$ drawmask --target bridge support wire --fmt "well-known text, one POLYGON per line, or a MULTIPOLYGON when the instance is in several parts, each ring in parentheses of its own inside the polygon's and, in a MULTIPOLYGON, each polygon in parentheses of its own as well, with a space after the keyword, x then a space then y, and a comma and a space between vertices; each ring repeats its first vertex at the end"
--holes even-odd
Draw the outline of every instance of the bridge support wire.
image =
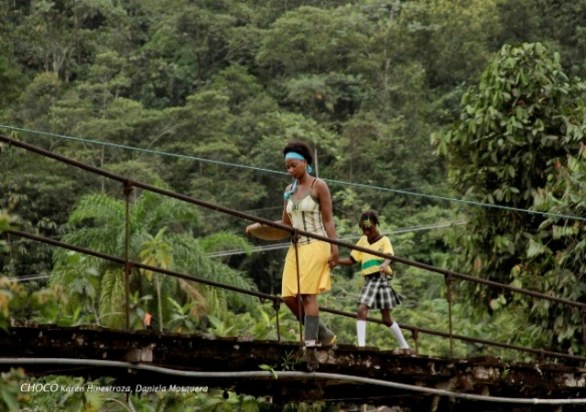
POLYGON ((229 371, 225 372, 205 371, 190 371, 167 368, 145 364, 119 361, 88 359, 54 358, 0 358, 0 364, 13 366, 30 364, 46 364, 119 368, 148 371, 160 374, 178 376, 190 378, 201 378, 216 379, 225 378, 229 380, 236 378, 264 378, 268 380, 286 378, 318 379, 369 385, 374 385, 440 396, 470 400, 499 403, 534 405, 573 405, 586 404, 586 398, 564 399, 520 398, 501 397, 462 393, 441 389, 425 387, 356 376, 332 373, 318 372, 276 371, 229 371))

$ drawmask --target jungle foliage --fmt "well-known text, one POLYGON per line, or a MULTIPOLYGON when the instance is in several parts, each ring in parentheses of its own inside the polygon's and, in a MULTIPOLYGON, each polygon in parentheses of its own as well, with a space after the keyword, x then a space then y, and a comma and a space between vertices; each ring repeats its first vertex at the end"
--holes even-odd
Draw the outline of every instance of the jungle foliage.
MULTIPOLYGON (((283 189, 290 182, 283 169, 281 149, 291 139, 305 140, 317 149, 317 172, 331 187, 338 236, 353 243, 359 235, 356 218, 364 209, 376 208, 399 256, 448 269, 581 302, 585 302, 584 179, 585 84, 579 79, 586 76, 585 3, 553 0, 286 0, 118 0, 0 0, 0 132, 123 176, 267 219, 280 219, 283 189)), ((277 295, 284 249, 244 237, 245 220, 133 188, 129 195, 129 257, 145 264, 277 295)), ((123 185, 6 145, 0 145, 0 233, 10 226, 119 256, 125 255, 125 194, 123 185)), ((115 327, 123 326, 125 268, 94 258, 3 235, 0 241, 0 328, 7 328, 11 318, 68 325, 93 324, 115 327)), ((275 338, 274 307, 248 297, 134 268, 129 274, 131 327, 142 328, 146 311, 153 315, 159 330, 275 338)), ((585 356, 583 312, 496 289, 455 282, 453 294, 454 330, 460 334, 585 356)), ((447 330, 449 312, 443 276, 395 263, 393 284, 407 299, 392 315, 401 324, 447 330)), ((333 291, 322 297, 321 305, 354 312, 361 281, 348 267, 334 270, 333 291)), ((188 400, 202 410, 228 410, 226 404, 258 408, 249 398, 211 396, 188 400)), ((19 398, 11 385, 21 372, 5 376, 0 403, 14 409, 32 400, 19 398)), ((354 343, 354 320, 325 316, 341 342, 354 343)), ((522 358, 522 354, 457 343, 455 355, 484 354, 522 358)), ((442 356, 450 354, 447 341, 421 336, 420 352, 442 356)), ((367 343, 390 349, 395 343, 382 327, 371 326, 367 343)), ((295 341, 296 322, 281 308, 282 336, 295 341)), ((103 400, 71 398, 72 408, 101 407, 103 400)), ((151 411, 146 400, 134 399, 134 408, 151 411)), ((167 399, 161 409, 187 402, 167 399)), ((58 400, 42 399, 54 409, 58 400)))

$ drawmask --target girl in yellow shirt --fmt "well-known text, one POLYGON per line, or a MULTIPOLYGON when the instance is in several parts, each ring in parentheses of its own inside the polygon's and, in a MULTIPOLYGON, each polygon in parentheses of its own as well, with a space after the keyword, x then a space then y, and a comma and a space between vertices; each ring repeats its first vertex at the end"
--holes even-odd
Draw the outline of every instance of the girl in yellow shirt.
MULTIPOLYGON (((359 347, 364 347, 366 339, 366 322, 369 309, 380 309, 383 321, 397 341, 402 349, 408 349, 409 347, 397 323, 391 319, 391 309, 400 304, 402 300, 399 294, 391 287, 388 277, 392 275, 392 271, 390 267, 391 260, 353 249, 349 257, 338 259, 337 264, 349 266, 359 262, 361 266, 360 274, 364 277, 365 281, 358 300, 357 321, 356 327, 358 344, 359 347)), ((370 210, 361 214, 359 226, 364 234, 355 245, 389 255, 395 255, 389 238, 380 234, 378 230, 379 219, 376 211, 370 210)))

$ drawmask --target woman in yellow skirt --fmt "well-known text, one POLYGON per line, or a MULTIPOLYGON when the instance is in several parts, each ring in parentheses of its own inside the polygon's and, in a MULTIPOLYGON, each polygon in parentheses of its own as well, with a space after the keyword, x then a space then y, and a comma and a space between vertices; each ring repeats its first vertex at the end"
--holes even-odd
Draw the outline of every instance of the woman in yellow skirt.
MULTIPOLYGON (((285 303, 294 315, 304 323, 304 339, 306 348, 318 345, 334 345, 336 336, 320 322, 317 295, 331 289, 330 271, 337 263, 339 253, 337 245, 306 236, 300 236, 297 240, 297 253, 293 243, 289 248, 284 265, 281 295, 285 303), (299 299, 303 307, 299 308, 299 299), (299 272, 297 268, 297 260, 299 264, 299 272)), ((287 172, 295 181, 286 188, 284 195, 284 209, 280 223, 311 233, 332 239, 337 239, 333 220, 331 195, 327 184, 322 180, 310 175, 313 156, 310 148, 305 142, 295 141, 286 145, 283 151, 287 172)), ((247 227, 247 232, 260 225, 256 223, 247 227)))

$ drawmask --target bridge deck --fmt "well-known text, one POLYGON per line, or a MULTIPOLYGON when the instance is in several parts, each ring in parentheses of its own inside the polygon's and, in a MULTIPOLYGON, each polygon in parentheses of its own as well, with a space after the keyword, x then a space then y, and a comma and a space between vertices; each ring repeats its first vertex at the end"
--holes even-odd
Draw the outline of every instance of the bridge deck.
MULTIPOLYGON (((569 399, 586 397, 586 369, 577 365, 508 363, 495 357, 449 359, 396 353, 369 348, 358 349, 350 344, 316 350, 319 363, 318 374, 308 373, 303 351, 296 342, 255 341, 238 338, 216 338, 194 335, 162 334, 151 331, 123 331, 92 327, 60 327, 49 325, 14 326, 5 333, 0 332, 0 369, 21 366, 31 375, 62 375, 81 376, 91 379, 105 376, 114 378, 117 385, 167 388, 172 385, 188 388, 203 386, 223 388, 257 396, 270 396, 275 403, 304 400, 368 400, 368 403, 419 406, 424 411, 436 402, 450 402, 450 410, 468 410, 472 401, 477 411, 480 403, 489 411, 492 404, 472 399, 448 397, 425 392, 430 387, 466 395, 477 394, 488 396, 523 398, 554 398, 569 399), (422 388, 418 391, 410 387, 392 387, 352 381, 351 377, 367 378, 422 388), (78 360, 79 364, 58 363, 65 359, 78 360), (332 374, 345 375, 350 379, 335 378, 332 374), (123 367, 130 362, 137 368, 123 367), (165 368, 163 372, 147 366, 165 368), (319 373, 330 374, 325 379, 319 373), (267 367, 275 372, 266 372, 267 367)), ((581 404, 574 410, 584 410, 585 406, 581 404)), ((564 406, 564 411, 573 410, 571 406, 564 406)), ((501 402, 496 410, 505 410, 501 402)))

